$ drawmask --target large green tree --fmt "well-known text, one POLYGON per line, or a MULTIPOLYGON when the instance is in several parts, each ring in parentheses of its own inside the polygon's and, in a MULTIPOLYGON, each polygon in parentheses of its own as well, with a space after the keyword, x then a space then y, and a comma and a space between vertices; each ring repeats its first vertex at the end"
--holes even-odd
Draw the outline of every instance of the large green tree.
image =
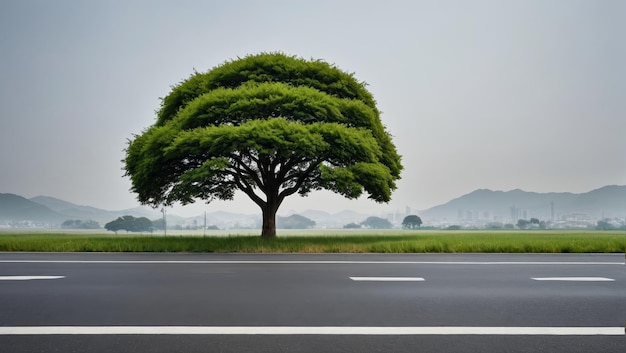
POLYGON ((422 223, 422 221, 420 217, 416 215, 409 215, 404 218, 402 222, 402 226, 409 229, 415 229, 420 227, 422 223))
POLYGON ((373 229, 390 229, 393 227, 392 223, 388 220, 384 218, 372 216, 368 217, 365 221, 361 222, 361 225, 373 229))
POLYGON ((152 222, 148 218, 144 217, 135 218, 135 217, 128 215, 124 215, 126 216, 119 217, 115 220, 107 223, 104 227, 109 231, 112 231, 116 233, 120 230, 124 230, 127 232, 138 232, 149 231, 152 226, 152 222))
POLYGON ((357 198, 365 192, 376 202, 389 202, 402 168, 400 157, 380 118, 374 99, 363 83, 334 66, 320 60, 307 60, 278 53, 262 53, 227 62, 204 73, 196 73, 173 88, 163 100, 155 124, 130 140, 126 150, 125 169, 140 202, 154 207, 176 203, 189 204, 200 198, 208 202, 215 199, 228 200, 233 198, 236 190, 241 190, 261 208, 263 218, 262 237, 276 236, 276 212, 285 198, 297 193, 303 196, 314 190, 327 189, 349 198, 357 198))

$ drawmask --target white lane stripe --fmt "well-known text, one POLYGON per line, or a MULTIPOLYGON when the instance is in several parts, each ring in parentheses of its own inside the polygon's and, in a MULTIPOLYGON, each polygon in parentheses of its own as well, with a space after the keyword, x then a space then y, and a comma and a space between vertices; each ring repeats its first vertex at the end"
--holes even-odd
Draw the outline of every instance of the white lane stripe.
POLYGON ((0 260, 0 263, 38 263, 81 264, 412 264, 435 265, 534 265, 564 265, 568 266, 575 265, 625 265, 625 262, 553 262, 549 261, 545 262, 482 262, 460 261, 322 261, 276 260, 271 260, 267 261, 263 260, 238 261, 220 260, 0 260))
POLYGON ((23 326, 11 327, 5 326, 0 328, 0 335, 538 335, 583 336, 602 335, 621 336, 625 334, 624 327, 463 327, 459 326, 427 327, 356 327, 334 326, 310 327, 262 326, 23 326))
POLYGON ((0 276, 0 281, 17 281, 38 280, 47 280, 62 279, 66 277, 64 276, 0 276))
POLYGON ((410 282, 425 281, 425 279, 421 277, 349 277, 351 280, 356 281, 365 281, 386 282, 410 282))
POLYGON ((615 279, 602 277, 540 277, 536 278, 532 278, 533 280, 538 281, 563 281, 584 282, 600 282, 615 281, 615 279))

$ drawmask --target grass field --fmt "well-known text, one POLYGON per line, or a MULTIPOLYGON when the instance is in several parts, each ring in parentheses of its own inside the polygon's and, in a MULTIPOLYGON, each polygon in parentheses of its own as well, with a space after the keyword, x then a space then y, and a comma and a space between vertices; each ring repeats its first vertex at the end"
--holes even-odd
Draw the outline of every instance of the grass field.
POLYGON ((315 231, 288 231, 274 239, 261 239, 258 235, 240 234, 235 235, 224 232, 208 232, 206 236, 197 232, 180 233, 175 235, 140 235, 84 233, 0 232, 0 251, 61 252, 191 252, 240 253, 471 253, 475 252, 496 253, 626 253, 626 233, 622 231, 421 231, 343 231, 317 230, 315 231))

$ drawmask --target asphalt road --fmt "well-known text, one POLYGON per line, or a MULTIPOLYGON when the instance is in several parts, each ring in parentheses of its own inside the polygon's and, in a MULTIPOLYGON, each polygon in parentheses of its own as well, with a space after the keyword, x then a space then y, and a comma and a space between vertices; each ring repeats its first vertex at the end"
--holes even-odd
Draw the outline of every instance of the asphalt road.
POLYGON ((519 255, 505 254, 381 255, 377 254, 351 255, 135 254, 52 254, 0 253, 0 352, 516 352, 626 352, 626 268, 623 255, 519 255))

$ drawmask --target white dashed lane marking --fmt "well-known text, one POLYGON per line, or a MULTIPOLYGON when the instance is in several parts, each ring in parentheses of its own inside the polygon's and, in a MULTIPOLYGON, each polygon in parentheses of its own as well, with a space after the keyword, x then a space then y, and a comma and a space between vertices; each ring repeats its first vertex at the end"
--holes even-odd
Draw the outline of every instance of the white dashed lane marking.
POLYGON ((64 276, 0 276, 0 281, 19 281, 40 280, 47 280, 62 279, 66 277, 64 276))
POLYGON ((535 277, 537 278, 532 278, 532 280, 539 281, 558 281, 579 282, 610 282, 615 281, 615 279, 603 277, 535 277))
POLYGON ((349 277, 351 280, 356 281, 363 281, 384 282, 418 282, 425 281, 425 279, 421 277, 349 277))

